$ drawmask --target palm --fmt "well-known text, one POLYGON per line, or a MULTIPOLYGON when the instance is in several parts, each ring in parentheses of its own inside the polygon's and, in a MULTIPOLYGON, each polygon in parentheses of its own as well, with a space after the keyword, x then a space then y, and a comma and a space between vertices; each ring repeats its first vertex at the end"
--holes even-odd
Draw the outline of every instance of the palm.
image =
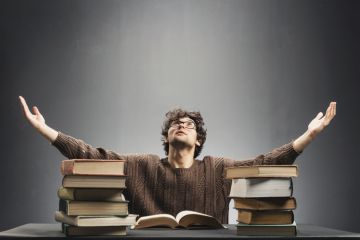
POLYGON ((38 124, 44 124, 45 122, 45 120, 41 114, 40 113, 38 114, 31 114, 32 122, 34 122, 38 124))
POLYGON ((309 123, 308 128, 309 131, 314 133, 316 134, 322 131, 325 127, 329 125, 329 124, 336 114, 336 103, 332 101, 327 109, 324 117, 322 112, 321 112, 309 123))
POLYGON ((44 118, 36 106, 33 107, 33 113, 30 111, 28 106, 24 98, 20 96, 19 98, 22 106, 23 112, 25 116, 28 121, 33 127, 38 128, 46 123, 44 118))

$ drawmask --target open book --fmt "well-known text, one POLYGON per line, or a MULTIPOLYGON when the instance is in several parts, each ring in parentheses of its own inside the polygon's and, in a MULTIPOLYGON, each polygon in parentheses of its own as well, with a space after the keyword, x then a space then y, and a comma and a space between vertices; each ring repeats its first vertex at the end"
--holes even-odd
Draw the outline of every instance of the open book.
POLYGON ((224 228, 224 226, 216 219, 212 216, 197 212, 193 211, 186 210, 178 213, 175 217, 169 214, 157 214, 148 216, 140 217, 132 228, 133 229, 138 229, 152 227, 169 227, 174 229, 178 227, 189 228, 224 228))

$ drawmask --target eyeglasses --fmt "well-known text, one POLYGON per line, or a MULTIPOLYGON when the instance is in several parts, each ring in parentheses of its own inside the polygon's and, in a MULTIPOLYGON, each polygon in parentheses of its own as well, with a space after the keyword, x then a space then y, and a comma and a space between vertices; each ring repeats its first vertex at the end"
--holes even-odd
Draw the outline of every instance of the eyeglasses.
POLYGON ((195 129, 195 127, 196 127, 194 122, 192 121, 187 121, 183 122, 179 120, 175 121, 170 124, 170 127, 179 128, 180 124, 181 125, 185 128, 188 129, 195 129))

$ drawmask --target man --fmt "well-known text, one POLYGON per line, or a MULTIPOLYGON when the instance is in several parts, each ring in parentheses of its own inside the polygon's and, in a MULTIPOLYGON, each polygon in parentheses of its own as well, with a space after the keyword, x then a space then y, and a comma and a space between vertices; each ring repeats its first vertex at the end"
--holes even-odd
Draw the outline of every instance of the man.
POLYGON ((37 107, 33 107, 33 112, 30 111, 24 98, 19 97, 24 114, 29 123, 41 134, 47 139, 65 156, 70 159, 74 158, 93 159, 125 159, 125 173, 128 177, 126 183, 127 188, 124 194, 129 203, 130 212, 142 216, 161 213, 168 213, 174 215, 183 210, 191 210, 201 212, 213 216, 223 223, 228 223, 229 194, 232 181, 224 179, 225 168, 231 166, 275 164, 292 164, 296 158, 305 148, 331 121, 336 113, 336 102, 331 102, 324 116, 321 112, 311 121, 306 132, 294 141, 275 149, 268 153, 260 155, 253 159, 241 161, 216 157, 206 156, 201 160, 195 160, 201 151, 206 139, 206 131, 200 112, 189 112, 181 109, 177 109, 168 112, 162 128, 163 142, 166 158, 161 158, 155 155, 123 155, 100 148, 95 148, 78 139, 57 131, 46 125, 45 120, 37 107))

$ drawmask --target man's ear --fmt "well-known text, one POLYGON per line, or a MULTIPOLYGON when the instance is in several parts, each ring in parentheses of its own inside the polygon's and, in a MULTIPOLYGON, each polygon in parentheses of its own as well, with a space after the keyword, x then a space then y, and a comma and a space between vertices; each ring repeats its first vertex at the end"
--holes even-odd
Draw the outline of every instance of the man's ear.
POLYGON ((199 140, 197 140, 195 144, 198 146, 201 146, 201 144, 199 140))

